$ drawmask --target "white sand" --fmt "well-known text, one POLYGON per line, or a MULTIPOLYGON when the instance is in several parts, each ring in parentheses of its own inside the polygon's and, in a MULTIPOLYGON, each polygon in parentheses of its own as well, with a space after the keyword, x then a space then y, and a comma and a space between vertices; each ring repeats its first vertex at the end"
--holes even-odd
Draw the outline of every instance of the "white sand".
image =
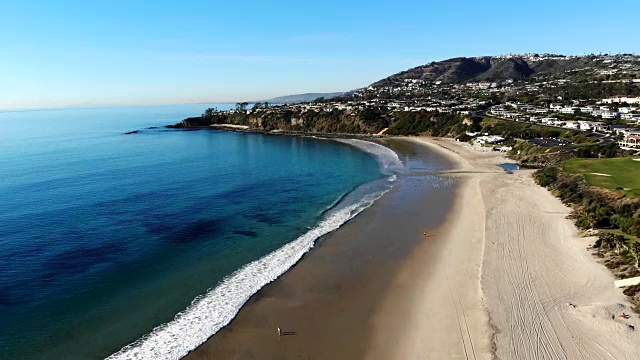
POLYGON ((614 285, 617 287, 622 287, 622 288, 640 284, 640 277, 631 277, 633 278, 628 278, 614 281, 614 285))
POLYGON ((249 126, 243 125, 225 124, 212 124, 211 127, 224 128, 236 129, 247 130, 249 129, 249 126))
POLYGON ((567 219, 570 210, 547 191, 534 183, 531 170, 519 170, 510 175, 495 165, 505 161, 499 154, 474 151, 471 147, 449 140, 420 138, 416 139, 437 150, 446 152, 457 164, 451 175, 462 179, 460 191, 452 213, 436 236, 443 236, 445 241, 436 258, 418 249, 399 275, 373 323, 375 329, 368 359, 640 359, 640 324, 621 291, 613 286, 613 276, 585 249, 593 239, 581 239, 571 221, 567 219), (412 318, 394 318, 398 304, 411 307, 412 318), (618 317, 622 312, 632 315, 628 320, 618 317), (628 325, 634 325, 637 331, 631 331, 628 325))

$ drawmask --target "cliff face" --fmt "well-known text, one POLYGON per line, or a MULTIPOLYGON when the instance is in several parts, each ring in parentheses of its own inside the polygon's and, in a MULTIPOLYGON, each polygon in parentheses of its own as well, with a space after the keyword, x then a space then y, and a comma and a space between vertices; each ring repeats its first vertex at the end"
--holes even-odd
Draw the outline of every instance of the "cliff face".
MULTIPOLYGON (((378 134, 382 130, 387 129, 385 135, 415 135, 420 134, 436 136, 462 137, 469 131, 480 131, 482 117, 465 117, 461 115, 422 111, 418 112, 401 111, 389 112, 377 109, 370 109, 353 111, 335 110, 331 112, 299 111, 276 109, 267 110, 244 112, 217 113, 207 116, 186 119, 179 123, 168 127, 177 128, 183 128, 206 127, 214 124, 221 125, 227 124, 248 126, 252 131, 262 131, 267 132, 275 130, 287 132, 296 132, 334 134, 378 134)), ((491 132, 491 128, 484 128, 486 132, 491 132)))
POLYGON ((321 111, 299 111, 274 109, 247 112, 221 113, 216 113, 212 115, 186 119, 171 127, 185 128, 208 126, 215 124, 247 125, 252 129, 262 131, 270 131, 275 130, 308 132, 333 133, 375 134, 388 127, 390 123, 388 116, 381 110, 371 109, 356 111, 335 110, 331 112, 321 111))

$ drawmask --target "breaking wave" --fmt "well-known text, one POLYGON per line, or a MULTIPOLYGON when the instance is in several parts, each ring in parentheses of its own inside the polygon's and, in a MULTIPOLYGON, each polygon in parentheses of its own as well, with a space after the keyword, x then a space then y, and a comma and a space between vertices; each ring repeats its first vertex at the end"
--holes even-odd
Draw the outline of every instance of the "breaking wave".
POLYGON ((397 154, 390 149, 382 145, 368 141, 353 139, 335 139, 336 141, 348 144, 370 153, 376 156, 376 157, 384 174, 390 175, 402 171, 404 167, 397 154))
POLYGON ((177 314, 173 320, 154 329, 147 335, 110 356, 106 360, 137 359, 180 359, 196 348, 230 322, 249 299, 264 286, 276 279, 297 263, 305 253, 312 249, 318 239, 324 235, 334 231, 369 207, 385 193, 391 189, 390 183, 395 180, 395 172, 402 168, 402 164, 394 152, 383 146, 364 141, 354 140, 340 140, 376 155, 383 171, 389 177, 359 187, 348 193, 341 196, 331 209, 324 214, 322 221, 301 236, 271 253, 244 266, 222 280, 217 286, 198 297, 183 311, 177 314))

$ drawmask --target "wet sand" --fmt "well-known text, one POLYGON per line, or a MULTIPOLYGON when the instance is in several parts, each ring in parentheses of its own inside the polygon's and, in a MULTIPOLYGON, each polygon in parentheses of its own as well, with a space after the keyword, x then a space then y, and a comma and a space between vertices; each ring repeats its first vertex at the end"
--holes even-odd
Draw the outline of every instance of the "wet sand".
MULTIPOLYGON (((436 256, 443 239, 437 235, 452 206, 456 184, 451 178, 440 179, 437 186, 430 186, 434 177, 426 172, 428 164, 437 164, 439 170, 450 168, 452 164, 440 154, 424 146, 404 140, 394 140, 387 142, 409 166, 408 174, 400 177, 397 185, 371 207, 336 231, 322 238, 314 249, 286 274, 261 290, 245 305, 230 324, 185 358, 190 359, 356 359, 366 357, 375 327, 376 313, 405 262, 418 246, 428 254, 423 259, 427 268, 431 255, 436 256), (286 336, 277 336, 278 326, 286 336)), ((410 309, 404 304, 399 304, 398 312, 410 309)))

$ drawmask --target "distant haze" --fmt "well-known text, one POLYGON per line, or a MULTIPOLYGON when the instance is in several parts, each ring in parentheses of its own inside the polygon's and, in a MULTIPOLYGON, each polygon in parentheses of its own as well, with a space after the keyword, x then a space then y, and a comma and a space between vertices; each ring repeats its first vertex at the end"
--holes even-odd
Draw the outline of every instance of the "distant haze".
POLYGON ((277 97, 268 100, 269 103, 288 104, 298 103, 303 102, 310 102, 321 97, 328 99, 334 98, 345 93, 343 92, 336 92, 334 93, 311 93, 292 95, 277 97))

